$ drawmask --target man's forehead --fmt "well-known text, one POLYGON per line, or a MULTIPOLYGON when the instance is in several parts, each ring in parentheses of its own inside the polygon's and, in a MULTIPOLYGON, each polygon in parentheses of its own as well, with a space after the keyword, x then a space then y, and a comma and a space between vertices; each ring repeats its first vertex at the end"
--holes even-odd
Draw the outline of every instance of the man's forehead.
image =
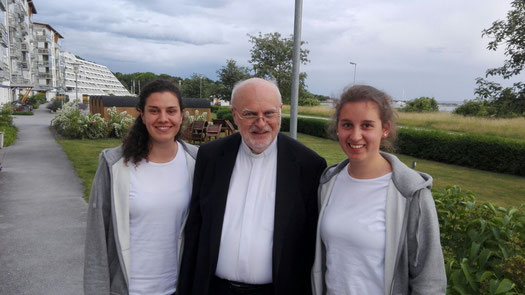
POLYGON ((279 98, 279 94, 274 86, 268 82, 255 81, 242 86, 242 88, 238 89, 235 99, 235 104, 265 104, 269 104, 278 105, 280 101, 279 98))

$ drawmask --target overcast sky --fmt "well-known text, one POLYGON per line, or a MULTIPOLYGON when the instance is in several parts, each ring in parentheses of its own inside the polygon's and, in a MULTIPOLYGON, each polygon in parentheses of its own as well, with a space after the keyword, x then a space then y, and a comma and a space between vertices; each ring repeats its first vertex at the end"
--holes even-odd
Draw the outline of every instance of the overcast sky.
MULTIPOLYGON (((302 39, 308 42, 310 64, 300 66, 302 71, 308 73, 307 86, 312 93, 336 96, 354 80, 354 67, 349 61, 357 63, 356 83, 368 84, 386 91, 396 99, 411 99, 421 96, 435 97, 439 101, 461 101, 474 98, 475 78, 484 75, 487 68, 501 66, 504 59, 503 50, 493 52, 486 49, 489 38, 481 38, 481 31, 497 19, 504 19, 510 7, 509 0, 303 0, 302 39)), ((293 33, 295 0, 148 0, 35 0, 36 13, 32 21, 48 23, 64 37, 61 41, 62 49, 94 62, 107 66, 111 71, 124 73, 143 72, 165 73, 185 78, 194 73, 203 74, 213 80, 217 79, 216 71, 226 64, 226 59, 234 59, 241 65, 250 67, 250 45, 247 34, 278 32, 287 37, 293 33)))

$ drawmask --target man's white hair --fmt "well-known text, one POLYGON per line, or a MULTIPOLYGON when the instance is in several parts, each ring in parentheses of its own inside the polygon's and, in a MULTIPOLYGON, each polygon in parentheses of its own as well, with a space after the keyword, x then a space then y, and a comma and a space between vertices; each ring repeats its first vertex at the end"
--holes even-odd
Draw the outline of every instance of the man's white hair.
POLYGON ((247 84, 249 84, 257 81, 260 82, 266 82, 270 85, 273 86, 278 96, 279 100, 279 101, 282 105, 282 100, 281 95, 279 89, 275 80, 268 80, 260 78, 248 78, 250 79, 243 80, 236 82, 233 88, 231 96, 231 105, 234 106, 234 102, 237 91, 241 88, 247 84))

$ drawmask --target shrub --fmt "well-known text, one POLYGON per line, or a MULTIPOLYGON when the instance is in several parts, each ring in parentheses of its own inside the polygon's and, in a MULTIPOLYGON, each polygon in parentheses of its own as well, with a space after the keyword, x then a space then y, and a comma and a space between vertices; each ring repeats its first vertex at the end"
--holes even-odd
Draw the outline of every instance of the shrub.
POLYGON ((109 119, 107 123, 107 131, 108 137, 122 138, 127 132, 134 121, 134 118, 125 111, 121 112, 118 112, 116 107, 107 110, 108 116, 109 114, 109 119))
POLYGON ((58 110, 56 116, 52 119, 51 124, 57 131, 59 134, 72 139, 85 138, 92 139, 103 138, 107 136, 107 125, 103 119, 99 114, 92 114, 86 115, 80 110, 75 102, 69 102, 64 104, 63 108, 58 110))
POLYGON ((14 115, 31 115, 35 114, 31 111, 17 111, 12 114, 14 115))
POLYGON ((234 123, 232 111, 230 108, 226 107, 222 107, 217 111, 216 116, 217 114, 217 119, 229 120, 230 122, 234 123))
POLYGON ((454 133, 436 130, 428 130, 408 128, 400 128, 398 134, 398 139, 396 143, 396 151, 402 154, 410 155, 415 157, 479 169, 503 173, 525 176, 525 141, 475 134, 454 133))
POLYGON ((487 108, 487 107, 483 102, 477 101, 465 101, 462 105, 456 108, 453 112, 453 113, 465 116, 479 116, 483 117, 489 115, 487 108))
POLYGON ((406 106, 402 109, 402 111, 409 112, 435 112, 439 111, 439 108, 437 102, 434 98, 425 97, 421 97, 415 99, 408 102, 407 102, 406 106))
POLYGON ((67 99, 62 102, 62 100, 56 99, 52 99, 48 105, 47 104, 47 109, 48 109, 53 112, 55 112, 60 108, 64 105, 63 104, 67 103, 68 101, 67 99))
POLYGON ((82 131, 82 138, 93 139, 104 138, 108 136, 108 132, 114 131, 108 125, 105 120, 101 117, 99 113, 94 114, 87 114, 82 117, 84 127, 82 131))
POLYGON ((0 110, 0 126, 4 126, 11 125, 12 123, 12 116, 14 112, 14 106, 9 104, 4 104, 0 110))
POLYGON ((445 260, 448 285, 447 294, 515 294, 525 292, 524 276, 525 266, 525 226, 525 213, 515 208, 496 207, 491 203, 477 203, 474 195, 469 192, 462 192, 459 187, 448 187, 444 192, 433 191, 440 226, 441 242, 445 260))
POLYGON ((215 113, 222 107, 217 105, 212 105, 210 106, 211 112, 211 113, 215 113))
MULTIPOLYGON (((297 132, 314 136, 324 138, 331 138, 327 133, 327 127, 329 122, 328 120, 308 118, 303 118, 299 117, 297 124, 297 132)), ((290 131, 290 117, 283 117, 281 121, 281 131, 290 131)))
POLYGON ((298 104, 298 105, 303 106, 319 106, 320 104, 320 102, 314 98, 313 98, 307 97, 309 98, 299 99, 298 104))

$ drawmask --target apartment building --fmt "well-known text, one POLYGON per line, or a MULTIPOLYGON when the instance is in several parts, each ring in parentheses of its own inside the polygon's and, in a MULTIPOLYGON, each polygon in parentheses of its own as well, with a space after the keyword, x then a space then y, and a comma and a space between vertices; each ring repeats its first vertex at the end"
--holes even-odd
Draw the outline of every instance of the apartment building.
POLYGON ((55 29, 48 24, 33 22, 33 53, 32 78, 34 86, 33 91, 44 91, 48 92, 47 99, 55 97, 57 91, 64 88, 63 77, 64 79, 64 62, 61 63, 61 56, 59 40, 63 38, 55 29))
POLYGON ((33 0, 0 0, 0 105, 18 100, 19 96, 24 94, 29 90, 33 93, 45 91, 47 99, 52 99, 58 94, 66 94, 73 100, 76 96, 81 100, 83 95, 104 95, 129 96, 130 94, 107 67, 81 59, 70 53, 60 51, 60 41, 64 37, 50 25, 32 21, 32 16, 37 13, 33 0))
POLYGON ((7 12, 8 31, 9 35, 9 46, 10 78, 11 100, 17 99, 18 94, 23 92, 33 87, 32 70, 33 56, 32 43, 33 39, 32 28, 32 15, 37 13, 34 5, 31 0, 7 0, 8 7, 7 12))
POLYGON ((131 95, 128 91, 106 66, 100 65, 80 58, 68 52, 62 52, 65 65, 65 90, 70 99, 82 99, 82 95, 104 95, 127 96, 131 95))
POLYGON ((7 0, 0 0, 0 65, 0 105, 4 103, 8 102, 10 85, 10 73, 8 52, 9 48, 9 37, 7 29, 8 25, 7 18, 7 0))

